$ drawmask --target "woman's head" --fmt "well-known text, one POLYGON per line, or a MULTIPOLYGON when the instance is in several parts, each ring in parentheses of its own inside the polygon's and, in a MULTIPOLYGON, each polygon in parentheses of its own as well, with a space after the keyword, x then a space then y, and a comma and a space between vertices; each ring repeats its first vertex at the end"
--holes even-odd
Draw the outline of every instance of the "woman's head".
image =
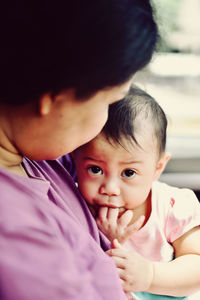
POLYGON ((156 44, 157 36, 157 28, 153 18, 151 6, 148 0, 96 0, 56 1, 47 0, 35 1, 25 1, 4 2, 1 6, 0 31, 1 40, 0 57, 0 101, 19 105, 38 98, 47 92, 54 95, 65 89, 74 88, 78 98, 86 98, 97 91, 107 87, 119 85, 131 78, 134 73, 149 61, 156 44))
POLYGON ((0 32, 1 39, 0 56, 0 131, 3 126, 3 137, 1 141, 2 147, 15 151, 35 160, 42 159, 53 159, 71 151, 82 144, 88 141, 98 134, 106 121, 109 104, 114 102, 124 97, 130 86, 132 75, 149 61, 156 44, 157 36, 157 30, 149 0, 143 0, 82 0, 71 1, 61 0, 56 2, 48 0, 32 1, 5 2, 1 5, 0 32))
MULTIPOLYGON (((70 152, 79 146, 87 142, 96 136, 101 130, 107 119, 108 108, 109 104, 124 97, 129 88, 130 81, 120 86, 108 88, 108 89, 99 91, 84 101, 77 101, 74 89, 69 89, 53 97, 48 94, 43 95, 39 100, 38 106, 34 102, 20 107, 10 106, 0 110, 0 115, 2 122, 6 118, 5 122, 10 125, 4 129, 6 136, 15 147, 16 151, 34 160, 53 159, 70 152)), ((1 127, 0 130, 1 135, 1 127)))

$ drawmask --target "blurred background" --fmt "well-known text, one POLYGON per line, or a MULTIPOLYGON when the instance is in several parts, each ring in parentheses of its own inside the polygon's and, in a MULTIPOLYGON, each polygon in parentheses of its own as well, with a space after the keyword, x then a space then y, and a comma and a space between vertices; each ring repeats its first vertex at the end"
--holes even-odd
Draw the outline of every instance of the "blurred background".
POLYGON ((166 113, 168 118, 168 131, 167 150, 172 153, 172 158, 160 180, 179 187, 187 187, 193 189, 200 200, 200 0, 152 0, 152 4, 155 8, 155 17, 159 26, 161 38, 154 56, 151 63, 144 69, 135 75, 135 82, 153 96, 160 104, 166 113))

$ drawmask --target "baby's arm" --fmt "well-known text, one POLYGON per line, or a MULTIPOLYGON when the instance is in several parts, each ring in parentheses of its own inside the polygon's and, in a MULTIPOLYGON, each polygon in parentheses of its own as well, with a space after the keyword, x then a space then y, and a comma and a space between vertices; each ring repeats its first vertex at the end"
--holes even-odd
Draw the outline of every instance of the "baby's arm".
POLYGON ((147 291, 150 286, 152 282, 153 278, 153 263, 142 256, 136 252, 132 250, 127 249, 120 244, 116 239, 112 243, 112 249, 107 251, 107 254, 112 257, 114 261, 117 268, 118 272, 124 291, 128 293, 132 292, 147 291))
POLYGON ((164 263, 162 262, 152 262, 146 259, 134 251, 126 249, 114 240, 112 249, 106 252, 114 259, 124 290, 127 292, 136 291, 146 291, 151 293, 178 297, 190 295, 200 290, 200 227, 195 227, 174 242, 173 245, 175 249, 175 258, 173 261, 164 263))
MULTIPOLYGON (((108 254, 114 259, 123 287, 126 292, 137 291, 147 291, 151 293, 178 297, 190 295, 200 290, 200 227, 195 227, 173 242, 173 246, 175 250, 175 259, 170 262, 151 262, 132 250, 128 250, 115 241, 113 244, 113 249, 109 250, 108 254)), ((120 217, 119 213, 119 209, 115 209, 104 207, 99 209, 99 215, 97 219, 97 223, 99 227, 110 240, 111 242, 116 239, 122 243, 126 241, 132 233, 140 228, 145 218, 139 218, 137 222, 129 226, 132 211, 126 211, 120 217)))
POLYGON ((149 292, 159 294, 165 294, 173 296, 186 296, 196 292, 200 290, 200 228, 199 226, 192 229, 176 240, 173 244, 175 251, 175 258, 173 261, 165 263, 155 262, 153 263, 154 267, 154 275, 153 280, 149 289, 148 290, 149 292))

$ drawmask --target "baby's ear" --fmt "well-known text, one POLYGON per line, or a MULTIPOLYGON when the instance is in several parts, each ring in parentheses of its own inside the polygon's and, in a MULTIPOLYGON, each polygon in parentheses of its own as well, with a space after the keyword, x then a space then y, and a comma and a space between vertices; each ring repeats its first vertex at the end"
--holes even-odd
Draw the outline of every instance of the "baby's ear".
POLYGON ((158 180, 158 179, 164 170, 167 164, 171 157, 171 154, 167 152, 163 154, 157 163, 156 169, 155 171, 154 180, 158 180))

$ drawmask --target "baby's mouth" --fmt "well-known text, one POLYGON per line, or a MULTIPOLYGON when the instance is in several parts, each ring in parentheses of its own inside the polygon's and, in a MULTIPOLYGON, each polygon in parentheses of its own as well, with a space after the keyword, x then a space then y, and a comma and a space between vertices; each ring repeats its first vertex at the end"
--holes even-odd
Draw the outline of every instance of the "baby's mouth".
POLYGON ((118 217, 122 216, 127 209, 124 207, 119 207, 116 205, 109 203, 104 202, 106 203, 104 203, 100 202, 100 204, 98 200, 96 200, 92 203, 94 204, 90 206, 92 206, 93 215, 96 214, 94 215, 98 215, 98 211, 100 208, 101 207, 105 207, 110 208, 117 209, 119 210, 118 217))
MULTIPOLYGON (((102 205, 101 207, 105 207, 109 208, 118 209, 119 210, 118 217, 122 216, 123 214, 127 209, 123 207, 117 207, 113 205, 102 205)), ((97 207, 99 208, 100 206, 97 207)))

